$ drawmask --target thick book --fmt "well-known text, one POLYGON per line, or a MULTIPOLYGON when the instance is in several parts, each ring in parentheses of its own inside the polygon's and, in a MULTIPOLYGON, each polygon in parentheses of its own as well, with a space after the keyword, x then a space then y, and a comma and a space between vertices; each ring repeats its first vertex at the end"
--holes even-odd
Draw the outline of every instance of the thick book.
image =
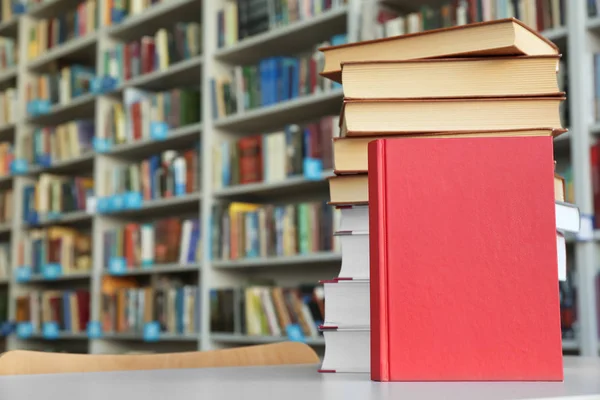
POLYGON ((333 326, 319 326, 322 332, 325 340, 325 352, 319 373, 369 373, 370 351, 370 339, 371 333, 368 327, 364 328, 340 328, 333 326))
POLYGON ((376 140, 369 145, 369 182, 371 289, 371 378, 378 381, 558 381, 563 379, 562 350, 557 283, 558 275, 553 181, 554 169, 552 139, 547 137, 445 140, 376 140))
POLYGON ((370 326, 370 306, 369 308, 370 287, 368 279, 334 279, 332 280, 322 281, 324 289, 325 306, 325 320, 323 325, 338 328, 368 329, 370 326))
MULTIPOLYGON (((341 174, 366 173, 368 169, 368 143, 376 139, 388 137, 387 133, 377 136, 355 137, 337 137, 333 138, 333 161, 335 172, 341 174)), ((399 138, 452 138, 475 137, 498 137, 521 136, 551 136, 555 137, 567 131, 563 130, 553 130, 549 128, 539 128, 528 130, 512 130, 492 132, 470 132, 466 133, 448 132, 433 134, 406 135, 399 134, 394 137, 399 138)))
POLYGON ((565 98, 563 93, 557 93, 552 97, 486 98, 434 99, 345 99, 340 120, 341 136, 373 136, 391 132, 402 133, 467 132, 480 131, 523 130, 545 127, 563 130, 560 119, 559 106, 565 98))
POLYGON ((341 66, 343 62, 361 61, 433 58, 464 56, 471 57, 537 55, 555 55, 559 52, 557 46, 534 30, 528 27, 520 21, 512 18, 432 30, 400 36, 335 46, 324 47, 319 50, 325 54, 325 64, 321 75, 341 83, 341 66))
POLYGON ((556 55, 540 56, 436 59, 403 60, 397 61, 366 61, 343 63, 342 68, 343 91, 346 98, 436 98, 550 96, 560 91, 557 78, 560 56, 556 55))

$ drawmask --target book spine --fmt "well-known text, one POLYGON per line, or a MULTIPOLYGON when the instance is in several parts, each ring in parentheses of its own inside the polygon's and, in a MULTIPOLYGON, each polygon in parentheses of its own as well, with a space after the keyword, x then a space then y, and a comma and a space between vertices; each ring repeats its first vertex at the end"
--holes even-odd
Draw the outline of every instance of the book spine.
POLYGON ((379 188, 385 188, 385 142, 378 140, 368 144, 369 158, 369 196, 370 268, 371 336, 371 379, 377 381, 389 381, 389 347, 387 306, 387 244, 384 239, 387 219, 386 210, 386 193, 380 193, 379 188))

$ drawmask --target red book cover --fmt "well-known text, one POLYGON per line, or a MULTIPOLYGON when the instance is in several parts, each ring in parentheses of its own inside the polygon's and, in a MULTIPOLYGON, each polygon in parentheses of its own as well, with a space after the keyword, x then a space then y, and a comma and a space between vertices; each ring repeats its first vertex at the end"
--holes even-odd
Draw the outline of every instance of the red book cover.
POLYGON ((90 292, 85 290, 76 291, 77 302, 79 318, 79 330, 85 332, 88 323, 90 318, 90 292))
POLYGON ((240 168, 240 183, 243 184, 255 182, 259 182, 263 180, 262 173, 263 170, 262 165, 262 136, 250 136, 242 138, 238 141, 238 149, 240 156, 239 160, 240 168))
POLYGON ((134 141, 142 139, 142 132, 141 109, 141 103, 138 102, 131 105, 132 122, 133 132, 133 139, 134 141))
POLYGON ((563 378, 555 225, 553 144, 551 137, 506 137, 501 138, 409 139, 377 140, 369 144, 370 265, 371 289, 371 379, 379 381, 559 381, 563 378))
POLYGON ((136 224, 131 223, 125 226, 124 245, 125 249, 124 250, 124 254, 127 267, 130 268, 137 267, 135 257, 135 248, 134 235, 136 228, 136 224))

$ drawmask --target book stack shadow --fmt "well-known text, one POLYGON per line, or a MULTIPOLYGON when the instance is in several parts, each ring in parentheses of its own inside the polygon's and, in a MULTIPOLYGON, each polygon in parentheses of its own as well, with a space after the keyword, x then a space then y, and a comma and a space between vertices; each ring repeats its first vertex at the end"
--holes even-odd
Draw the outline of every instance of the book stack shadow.
POLYGON ((561 123, 559 108, 566 95, 559 90, 557 73, 561 57, 556 46, 516 19, 505 19, 320 49, 326 55, 323 76, 343 84, 344 101, 340 117, 340 135, 333 142, 335 176, 329 179, 330 205, 341 209, 341 223, 336 235, 341 239, 342 261, 339 277, 324 282, 325 302, 325 355, 320 372, 370 372, 373 380, 562 380, 562 368, 557 277, 563 278, 566 267, 563 232, 579 230, 578 208, 564 202, 564 181, 555 174, 553 139, 566 132, 561 123), (525 291, 534 286, 536 301, 531 301, 525 291), (527 348, 528 356, 513 346, 516 342, 527 348), (477 369, 485 358, 486 368, 477 369))

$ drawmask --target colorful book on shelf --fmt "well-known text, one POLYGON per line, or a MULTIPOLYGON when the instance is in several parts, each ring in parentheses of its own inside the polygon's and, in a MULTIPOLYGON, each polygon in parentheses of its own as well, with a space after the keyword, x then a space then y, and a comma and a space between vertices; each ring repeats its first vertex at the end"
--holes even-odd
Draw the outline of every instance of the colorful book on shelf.
POLYGON ((104 185, 102 189, 103 196, 119 195, 130 192, 140 193, 142 200, 152 200, 175 197, 198 192, 200 188, 200 177, 199 172, 200 160, 199 155, 200 149, 196 146, 183 150, 167 150, 138 162, 116 165, 108 169, 105 173, 104 185))
POLYGON ((188 60, 201 54, 202 50, 201 25, 196 22, 177 22, 170 28, 162 28, 157 31, 154 36, 145 35, 138 39, 125 43, 116 44, 113 48, 106 50, 103 55, 103 62, 102 71, 104 75, 110 76, 122 82, 156 71, 163 71, 180 62, 188 60))
POLYGON ((211 92, 213 108, 213 115, 215 119, 249 110, 272 105, 312 94, 329 91, 332 89, 332 83, 318 75, 323 66, 323 55, 318 51, 310 53, 292 57, 272 57, 264 58, 255 65, 237 66, 214 77, 211 82, 211 92))
POLYGON ((181 265, 198 264, 202 259, 202 240, 199 219, 191 219, 167 218, 143 224, 129 223, 120 228, 108 230, 103 233, 103 258, 105 268, 111 273, 118 274, 134 269, 147 268, 156 265, 174 264, 181 265), (115 259, 123 259, 122 267, 114 267, 113 263, 115 259))
POLYGON ((378 140, 369 145, 370 174, 371 302, 372 357, 371 374, 373 380, 563 380, 561 337, 559 331, 556 256, 556 229, 553 206, 554 194, 553 181, 554 173, 552 139, 547 137, 443 140, 378 140), (407 301, 434 311, 425 315, 416 309, 406 308, 407 301), (400 270, 389 267, 400 263, 405 266, 400 270), (437 248, 432 252, 431 243, 438 243, 437 248), (535 286, 535 296, 528 293, 535 286), (431 216, 432 209, 440 218, 431 216), (436 154, 424 158, 421 154, 436 154), (477 272, 471 267, 478 264, 477 272))
POLYGON ((212 237, 212 259, 217 260, 235 260, 247 258, 291 256, 319 252, 328 252, 337 248, 335 242, 332 238, 333 230, 333 210, 322 202, 316 202, 281 205, 265 205, 234 202, 228 205, 218 205, 213 208, 212 237))
POLYGON ((558 49, 556 45, 533 30, 518 20, 509 18, 498 20, 433 30, 388 38, 321 48, 325 58, 325 65, 322 70, 322 75, 337 82, 341 82, 341 66, 343 62, 358 61, 374 61, 397 60, 400 55, 404 59, 437 58, 455 56, 508 56, 531 55, 558 55, 558 49))
POLYGON ((210 326, 211 332, 256 336, 270 336, 281 337, 290 335, 290 329, 304 338, 317 338, 321 336, 317 328, 323 322, 323 311, 324 307, 322 287, 314 285, 305 285, 295 288, 273 286, 266 282, 264 285, 254 285, 238 288, 211 289, 210 294, 210 301, 211 319, 210 326))
MULTIPOLYGON (((200 297, 197 285, 189 285, 176 279, 160 279, 156 285, 150 286, 143 286, 130 279, 111 277, 104 277, 102 284, 101 315, 103 333, 124 333, 137 334, 148 340, 146 331, 149 324, 155 324, 158 335, 165 333, 173 335, 193 334, 199 332, 200 316, 200 297)), ((153 336, 152 340, 156 340, 160 337, 153 336)))
POLYGON ((232 46, 243 39, 297 22, 308 20, 330 10, 338 8, 345 4, 346 0, 302 0, 298 1, 276 0, 227 0, 217 14, 217 48, 232 46))
POLYGON ((288 125, 281 131, 262 135, 250 136, 234 140, 223 140, 215 144, 213 153, 215 164, 221 168, 215 168, 213 178, 213 187, 216 189, 248 183, 282 181, 291 177, 306 176, 310 173, 305 166, 305 159, 318 160, 320 169, 326 171, 332 169, 332 158, 331 139, 336 135, 337 125, 337 116, 327 116, 316 122, 307 124, 303 126, 295 125, 288 125))
POLYGON ((85 36, 94 32, 97 28, 97 0, 85 0, 54 18, 42 19, 37 21, 31 26, 29 30, 27 50, 27 59, 32 60, 42 55, 46 52, 63 44, 71 40, 85 36))
MULTIPOLYGON (((566 19, 565 8, 566 0, 543 0, 539 1, 517 0, 499 1, 487 0, 479 1, 453 1, 438 7, 424 5, 418 11, 399 16, 397 10, 381 4, 377 20, 377 31, 378 37, 389 37, 411 33, 421 32, 427 30, 464 25, 469 23, 508 18, 516 18, 522 21, 527 25, 538 31, 561 28, 565 26, 566 19)), ((587 3, 595 6, 595 1, 587 3)))
MULTIPOLYGON (((36 75, 27 81, 26 92, 26 103, 29 104, 36 100, 41 100, 47 102, 49 106, 56 105, 64 105, 69 103, 74 99, 78 97, 91 92, 91 83, 95 76, 95 69, 84 65, 76 64, 59 68, 56 65, 51 68, 52 72, 36 75)), ((32 111, 28 110, 29 114, 32 111)))
POLYGON ((59 268, 58 274, 63 275, 90 272, 92 264, 91 255, 91 233, 87 231, 68 227, 53 226, 43 229, 28 230, 18 242, 18 250, 17 267, 29 267, 31 274, 47 275, 56 273, 46 271, 46 268, 59 268))
POLYGON ((14 153, 13 144, 9 142, 0 142, 0 177, 5 177, 11 175, 11 165, 14 159, 14 153))
POLYGON ((61 214, 87 210, 89 198, 94 195, 94 181, 92 177, 75 176, 77 177, 49 174, 42 173, 39 177, 36 183, 26 185, 23 189, 23 220, 33 225, 35 225, 44 218, 59 218, 61 214))
POLYGON ((12 38, 0 37, 0 68, 4 69, 8 69, 14 67, 18 65, 18 50, 16 47, 15 40, 12 38))
MULTIPOLYGON (((61 291, 55 290, 39 291, 35 290, 30 292, 26 295, 19 295, 16 299, 16 321, 17 325, 24 323, 30 324, 32 333, 38 333, 46 336, 46 330, 44 325, 51 324, 55 326, 52 333, 60 334, 61 332, 72 333, 85 333, 86 328, 89 321, 90 313, 90 292, 86 290, 67 290, 61 291)), ((57 337, 50 337, 54 339, 57 337)))

